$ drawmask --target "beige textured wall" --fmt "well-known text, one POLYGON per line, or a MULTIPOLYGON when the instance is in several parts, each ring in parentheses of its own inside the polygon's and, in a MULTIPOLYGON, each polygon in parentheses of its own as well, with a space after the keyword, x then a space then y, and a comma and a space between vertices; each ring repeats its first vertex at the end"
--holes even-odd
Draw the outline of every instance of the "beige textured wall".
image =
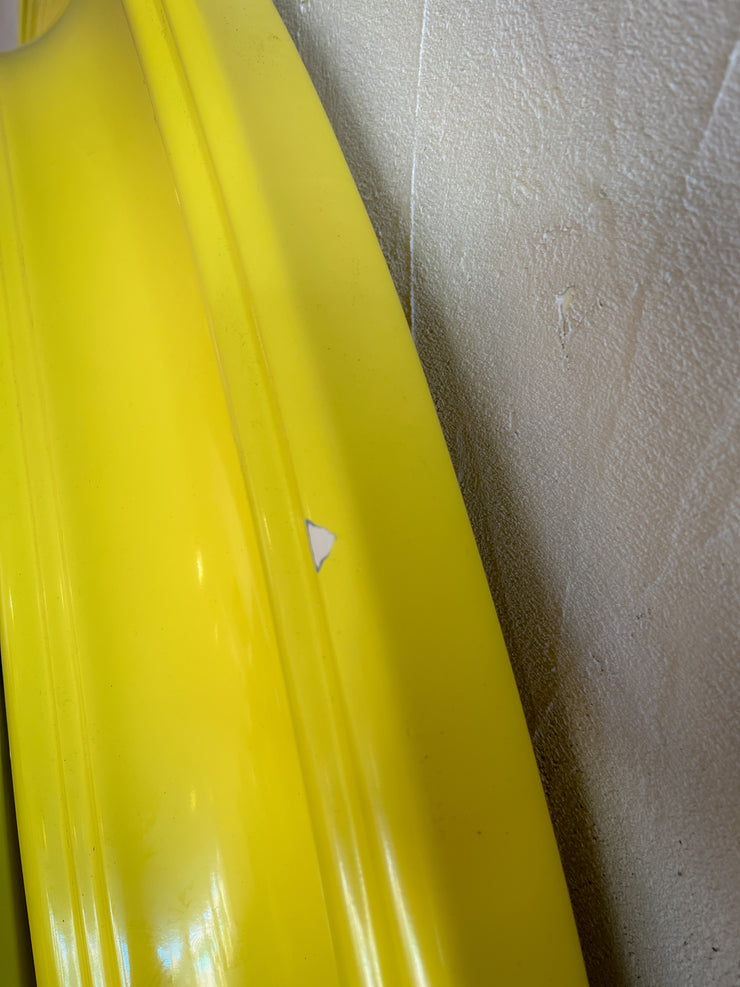
POLYGON ((738 614, 740 355, 740 4, 727 0, 276 0, 321 96, 371 214, 406 308, 455 463, 507 639, 546 786, 593 984, 704 985, 740 983, 739 746, 738 614))

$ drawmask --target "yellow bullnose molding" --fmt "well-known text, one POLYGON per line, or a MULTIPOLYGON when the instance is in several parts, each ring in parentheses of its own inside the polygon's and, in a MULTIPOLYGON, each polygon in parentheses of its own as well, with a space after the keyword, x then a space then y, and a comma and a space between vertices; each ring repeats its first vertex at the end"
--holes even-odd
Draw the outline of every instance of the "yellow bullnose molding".
POLYGON ((373 231, 310 82, 270 0, 75 0, 43 38, 0 59, 0 543, 1 646, 23 876, 39 985, 366 987, 586 984, 567 891, 515 685, 472 535, 425 381, 373 231))

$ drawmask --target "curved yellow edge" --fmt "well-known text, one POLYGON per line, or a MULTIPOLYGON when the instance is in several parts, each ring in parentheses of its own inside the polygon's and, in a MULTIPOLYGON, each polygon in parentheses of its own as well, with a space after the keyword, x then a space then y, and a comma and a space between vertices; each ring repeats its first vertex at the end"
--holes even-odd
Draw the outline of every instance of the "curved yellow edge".
POLYGON ((33 41, 40 37, 53 26, 65 10, 69 0, 18 0, 18 44, 22 45, 33 41))
POLYGON ((268 0, 73 0, 58 24, 37 43, 0 60, 0 429, 4 484, 0 490, 0 635, 23 871, 38 983, 70 985, 574 985, 586 982, 565 884, 515 686, 463 506, 426 385, 378 245, 322 110, 280 20, 268 0))

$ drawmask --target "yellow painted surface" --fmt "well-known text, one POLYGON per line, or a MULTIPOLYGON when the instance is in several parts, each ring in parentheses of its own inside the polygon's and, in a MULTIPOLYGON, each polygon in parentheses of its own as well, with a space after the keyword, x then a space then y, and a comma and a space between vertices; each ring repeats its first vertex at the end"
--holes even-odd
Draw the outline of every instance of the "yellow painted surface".
POLYGON ((1 642, 21 851, 35 963, 39 984, 318 985, 575 984, 585 982, 570 906, 516 690, 469 526, 424 380, 378 245, 325 118, 277 14, 267 0, 74 0, 55 28, 34 44, 0 60, 0 425, 3 484, 0 494, 1 642), (318 572, 310 550, 309 521, 336 537, 318 572))

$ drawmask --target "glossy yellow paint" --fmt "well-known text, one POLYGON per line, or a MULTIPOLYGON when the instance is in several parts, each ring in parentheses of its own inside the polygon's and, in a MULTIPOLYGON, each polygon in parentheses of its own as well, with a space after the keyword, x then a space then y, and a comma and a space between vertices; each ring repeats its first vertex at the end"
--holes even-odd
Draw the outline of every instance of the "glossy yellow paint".
POLYGON ((296 53, 269 0, 73 0, 58 24, 38 42, 0 60, 0 424, 3 483, 0 493, 0 581, 3 663, 22 859, 36 970, 40 984, 322 985, 580 984, 585 980, 568 898, 515 686, 455 478, 398 301, 357 192, 296 53), (311 524, 326 530, 327 559, 318 568, 310 545, 311 524))

